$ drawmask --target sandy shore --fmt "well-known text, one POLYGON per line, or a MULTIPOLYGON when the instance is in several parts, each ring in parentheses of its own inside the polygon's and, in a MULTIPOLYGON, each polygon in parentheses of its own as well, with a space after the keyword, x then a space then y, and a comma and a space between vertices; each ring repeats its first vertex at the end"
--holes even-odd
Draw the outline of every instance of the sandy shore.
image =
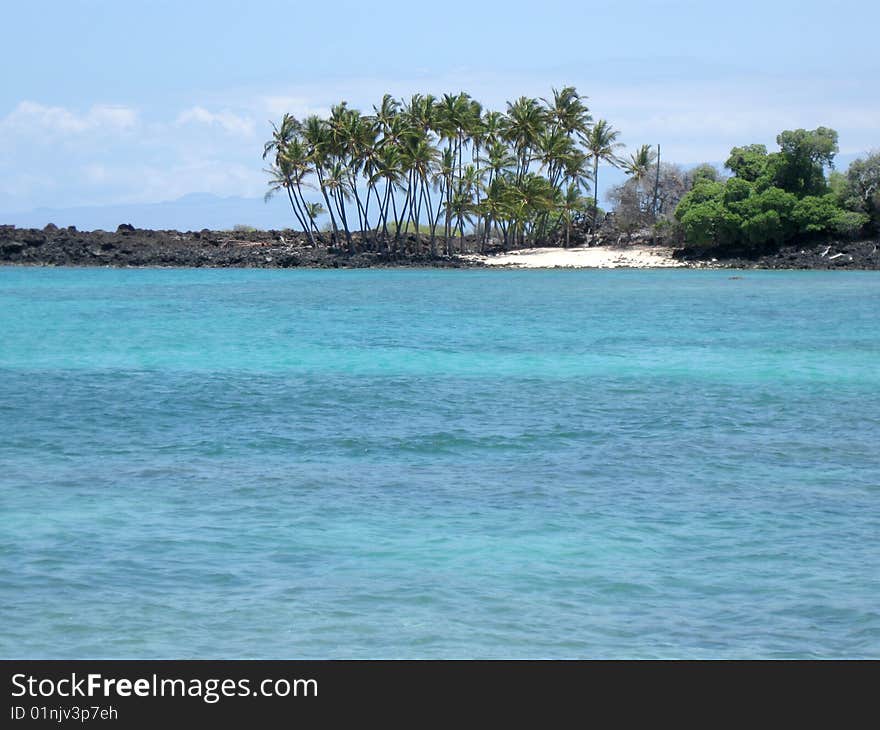
POLYGON ((619 247, 598 246, 565 249, 555 248, 538 248, 493 255, 474 255, 463 257, 488 266, 505 266, 521 268, 644 268, 677 267, 686 266, 683 262, 672 258, 672 248, 639 246, 619 247))

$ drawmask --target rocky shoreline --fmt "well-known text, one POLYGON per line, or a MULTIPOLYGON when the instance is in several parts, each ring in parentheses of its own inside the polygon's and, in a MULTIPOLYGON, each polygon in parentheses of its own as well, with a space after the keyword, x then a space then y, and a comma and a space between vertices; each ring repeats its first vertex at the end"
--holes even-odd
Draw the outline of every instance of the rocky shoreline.
MULTIPOLYGON (((311 245, 303 233, 291 231, 211 231, 187 232, 139 229, 123 224, 115 231, 78 231, 74 227, 60 228, 50 225, 43 229, 22 229, 11 226, 0 226, 0 265, 120 267, 311 268, 424 267, 469 268, 485 266, 478 257, 430 255, 427 237, 411 234, 403 239, 399 251, 361 251, 354 253, 331 247, 328 236, 318 236, 317 245, 311 245)), ((673 251, 672 256, 682 265, 698 268, 820 269, 880 269, 880 243, 876 240, 859 241, 812 242, 806 245, 792 246, 754 258, 735 256, 720 257, 712 252, 673 251)), ((477 249, 477 240, 465 239, 470 250, 477 249)), ((619 244, 621 248, 645 242, 619 244)))
POLYGON ((787 246, 776 251, 765 253, 756 257, 748 257, 740 255, 728 255, 721 258, 717 253, 707 252, 696 252, 680 249, 673 253, 674 257, 690 266, 720 268, 753 269, 800 269, 823 270, 849 269, 864 270, 880 270, 880 240, 869 239, 857 241, 826 241, 787 246))
POLYGON ((319 237, 317 247, 310 244, 304 234, 291 231, 181 231, 138 229, 123 223, 115 232, 99 231, 78 231, 74 227, 60 228, 50 225, 43 229, 22 229, 0 225, 0 265, 124 267, 289 268, 303 267, 320 268, 364 268, 378 266, 466 267, 474 265, 459 258, 410 253, 368 252, 351 253, 329 247, 329 241, 319 237))

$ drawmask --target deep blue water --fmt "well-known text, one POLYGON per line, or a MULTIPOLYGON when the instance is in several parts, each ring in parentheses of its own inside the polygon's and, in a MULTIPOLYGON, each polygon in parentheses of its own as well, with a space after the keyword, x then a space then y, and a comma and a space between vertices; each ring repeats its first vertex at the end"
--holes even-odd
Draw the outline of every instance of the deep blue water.
POLYGON ((257 657, 880 657, 880 276, 870 272, 761 272, 695 271, 421 271, 116 270, 4 268, 0 281, 0 657, 257 657))

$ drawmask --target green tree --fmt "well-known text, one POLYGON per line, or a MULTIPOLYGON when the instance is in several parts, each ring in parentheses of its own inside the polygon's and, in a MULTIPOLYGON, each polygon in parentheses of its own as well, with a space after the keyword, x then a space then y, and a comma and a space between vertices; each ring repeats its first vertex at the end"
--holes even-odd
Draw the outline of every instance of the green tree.
POLYGON ((529 166, 532 161, 532 153, 538 143, 540 135, 545 129, 548 119, 548 115, 537 99, 523 97, 507 105, 507 112, 504 124, 504 131, 506 139, 511 143, 518 158, 518 164, 516 174, 517 180, 522 180, 528 172, 529 166))
POLYGON ((847 170, 839 197, 843 205, 850 211, 866 214, 876 224, 880 224, 880 151, 876 151, 863 158, 858 159, 852 162, 847 170))
POLYGON ((326 172, 331 163, 330 148, 330 135, 326 122, 316 115, 307 116, 302 128, 303 137, 307 147, 308 158, 312 165, 331 221, 332 234, 331 239, 334 244, 338 243, 339 230, 330 195, 330 188, 327 184, 326 177, 326 172))
POLYGON ((704 180, 715 182, 719 180, 719 172, 715 166, 707 163, 703 163, 693 168, 690 172, 690 178, 692 186, 704 180))
POLYGON ((630 177, 640 184, 649 174, 657 158, 657 154, 650 145, 644 144, 636 152, 631 154, 629 159, 622 162, 621 167, 630 177))
POLYGON ((264 145, 263 160, 274 154, 274 160, 268 171, 270 175, 269 190, 266 195, 266 200, 280 189, 284 189, 297 219, 314 246, 313 226, 307 224, 306 203, 302 190, 310 170, 307 150, 300 138, 302 124, 290 114, 284 114, 280 125, 273 125, 273 137, 264 145))
POLYGON ((585 212, 589 207, 589 201, 583 197, 579 186, 572 183, 567 186, 565 193, 562 199, 562 204, 560 212, 560 217, 564 225, 565 233, 564 245, 567 249, 570 245, 572 225, 576 215, 585 212))
POLYGON ((741 147, 734 147, 725 163, 725 167, 731 170, 736 177, 751 182, 757 181, 766 171, 768 162, 767 147, 761 144, 753 144, 741 147))
POLYGON ((830 192, 824 169, 831 167, 837 150, 837 133, 831 129, 821 127, 810 131, 802 129, 782 131, 777 138, 781 151, 769 155, 763 144, 732 148, 726 165, 736 176, 722 183, 704 178, 697 179, 692 190, 680 201, 675 215, 683 227, 688 244, 699 246, 738 246, 747 252, 757 252, 792 241, 796 236, 817 236, 855 233, 867 218, 860 211, 845 211, 840 203, 845 185, 840 179, 835 181, 836 192, 830 192))
POLYGON ((821 195, 828 191, 824 170, 833 167, 833 161, 838 149, 838 135, 835 130, 824 127, 820 127, 814 130, 797 129, 783 131, 776 137, 781 151, 774 159, 773 168, 773 182, 777 187, 800 196, 809 195, 821 195))
POLYGON ((621 163, 616 154, 616 150, 622 147, 622 143, 616 142, 620 134, 606 120, 600 119, 591 127, 584 140, 586 148, 593 161, 593 169, 592 182, 594 191, 593 204, 593 215, 591 225, 591 230, 595 231, 597 220, 596 212, 598 211, 598 169, 600 161, 606 162, 615 167, 619 167, 621 163))

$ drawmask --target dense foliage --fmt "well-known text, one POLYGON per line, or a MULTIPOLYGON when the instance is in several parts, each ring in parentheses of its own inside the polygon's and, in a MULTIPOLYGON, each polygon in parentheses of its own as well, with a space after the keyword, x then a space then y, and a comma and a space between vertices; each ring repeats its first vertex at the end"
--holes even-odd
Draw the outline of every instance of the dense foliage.
POLYGON ((314 239, 318 216, 327 214, 333 239, 350 247, 397 248, 407 232, 424 233, 433 254, 442 240, 449 255, 467 230, 477 231, 481 248, 495 235, 506 245, 525 245, 552 238, 568 242, 574 221, 586 218, 594 224, 598 199, 585 196, 597 175, 600 161, 617 164, 618 133, 604 120, 593 121, 584 98, 572 87, 565 87, 547 99, 521 98, 507 104, 506 113, 488 110, 465 93, 438 98, 416 94, 408 100, 396 100, 387 94, 370 115, 349 108, 345 102, 334 106, 328 118, 311 116, 301 121, 285 114, 264 149, 264 158, 270 160, 270 194, 284 190, 300 225, 314 239), (323 203, 308 202, 303 192, 307 187, 319 190, 323 203))
POLYGON ((832 185, 839 199, 847 209, 868 215, 875 227, 880 228, 880 151, 876 151, 862 159, 857 159, 851 163, 845 175, 841 177, 837 185, 833 184, 836 180, 832 179, 832 185))
POLYGON ((624 169, 629 178, 607 194, 615 210, 608 229, 624 236, 651 229, 654 239, 683 240, 688 247, 718 250, 720 254, 758 254, 802 238, 855 235, 872 225, 880 229, 880 152, 854 162, 845 174, 832 171, 839 136, 832 128, 786 130, 777 135, 778 151, 771 153, 760 143, 733 148, 724 166, 733 174, 725 180, 711 164, 688 170, 660 161, 660 146, 642 145, 626 159, 619 156, 618 132, 604 118, 594 122, 584 99, 573 87, 565 87, 545 99, 522 97, 508 104, 505 112, 488 110, 465 93, 438 98, 417 94, 404 101, 386 95, 370 115, 337 103, 326 118, 313 115, 301 121, 286 113, 264 147, 264 159, 269 160, 270 194, 285 192, 299 225, 315 243, 320 218, 335 245, 347 245, 349 249, 437 251, 441 242, 447 255, 466 249, 466 232, 482 251, 493 238, 506 247, 552 242, 568 245, 574 229, 595 231, 602 218, 596 186, 600 162, 624 169))
MULTIPOLYGON (((824 171, 832 166, 838 148, 836 131, 823 127, 812 130, 788 130, 778 135, 779 152, 769 153, 764 145, 755 144, 732 149, 725 166, 733 173, 733 177, 723 182, 710 174, 695 176, 693 186, 678 205, 674 215, 682 226, 687 246, 717 248, 727 252, 757 253, 773 249, 796 238, 836 235, 847 236, 858 232, 869 222, 869 215, 877 211, 876 185, 864 184, 871 174, 861 175, 859 171, 872 168, 870 161, 863 166, 855 165, 836 193, 829 184, 824 171)), ((875 159, 874 168, 880 168, 875 159)))

